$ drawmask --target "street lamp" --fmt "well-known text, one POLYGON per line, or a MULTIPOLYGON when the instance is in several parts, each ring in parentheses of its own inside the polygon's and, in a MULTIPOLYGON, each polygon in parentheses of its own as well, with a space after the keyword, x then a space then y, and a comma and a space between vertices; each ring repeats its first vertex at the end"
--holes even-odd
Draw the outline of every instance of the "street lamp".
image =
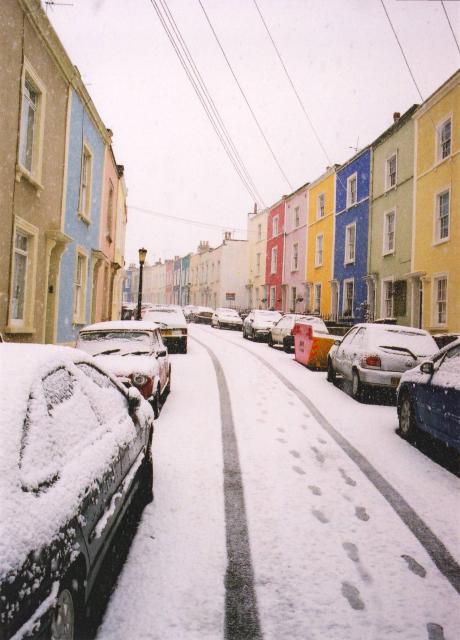
POLYGON ((138 250, 139 256, 139 266, 140 264, 139 277, 138 299, 136 319, 141 320, 142 297, 143 281, 143 268, 147 252, 146 248, 142 248, 138 250))

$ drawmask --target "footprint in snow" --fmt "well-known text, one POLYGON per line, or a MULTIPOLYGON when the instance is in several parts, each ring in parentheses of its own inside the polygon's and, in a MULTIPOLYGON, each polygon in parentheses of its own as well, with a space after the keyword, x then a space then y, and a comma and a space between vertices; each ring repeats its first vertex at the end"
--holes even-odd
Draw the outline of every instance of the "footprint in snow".
POLYGON ((281 438, 277 438, 276 440, 281 443, 284 444, 288 442, 285 439, 281 438))
POLYGON ((348 557, 354 562, 359 562, 359 555, 357 546, 353 543, 349 542, 344 542, 342 545, 347 554, 348 557))
POLYGON ((426 577, 426 569, 413 558, 411 556, 403 554, 401 557, 405 560, 410 571, 422 578, 426 577))
POLYGON ((258 422, 264 424, 262 423, 266 423, 266 420, 262 418, 258 418, 257 421, 258 422))
POLYGON ((285 433, 285 429, 279 427, 278 426, 277 431, 281 433, 285 433))
POLYGON ((294 406, 295 403, 292 401, 288 401, 288 403, 290 406, 294 406))
POLYGON ((303 416, 309 418, 310 416, 310 414, 306 412, 305 413, 304 411, 303 416))
POLYGON ((441 625, 434 623, 428 623, 427 626, 428 636, 428 640, 445 640, 444 631, 443 633, 443 628, 441 625))
POLYGON ((262 409, 261 412, 263 415, 267 415, 268 411, 266 409, 262 409))
POLYGON ((325 461, 325 457, 324 456, 316 447, 313 446, 309 448, 314 452, 316 460, 321 463, 322 463, 325 461))
POLYGON ((342 468, 339 468, 339 471, 345 481, 347 485, 352 486, 356 486, 356 481, 354 480, 349 476, 347 474, 342 468))
POLYGON ((324 524, 329 522, 329 519, 324 515, 322 511, 318 510, 312 509, 312 513, 320 522, 324 524))
POLYGON ((348 582, 342 582, 342 594, 348 601, 351 607, 355 610, 362 610, 366 607, 361 599, 359 590, 355 586, 348 582))
POLYGON ((363 507, 356 507, 355 509, 355 513, 356 517, 363 521, 368 521, 370 517, 367 513, 365 508, 363 507))
POLYGON ((298 459, 302 456, 299 455, 301 454, 295 450, 290 450, 289 453, 294 457, 298 459))
POLYGON ((327 441, 323 439, 318 437, 317 439, 320 444, 327 444, 327 441))
POLYGON ((301 429, 306 430, 307 430, 307 425, 303 424, 302 424, 300 425, 299 425, 301 429))
POLYGON ((319 496, 323 494, 322 493, 321 489, 317 486, 313 485, 309 485, 308 487, 311 492, 315 495, 319 496))
POLYGON ((306 472, 300 467, 298 466, 293 466, 292 469, 297 473, 300 475, 305 475, 306 472))

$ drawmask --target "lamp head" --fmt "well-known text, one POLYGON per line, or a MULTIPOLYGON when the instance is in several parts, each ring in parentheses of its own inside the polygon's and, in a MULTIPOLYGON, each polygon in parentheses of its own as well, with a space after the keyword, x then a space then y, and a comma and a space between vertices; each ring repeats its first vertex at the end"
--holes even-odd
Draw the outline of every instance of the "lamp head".
POLYGON ((147 251, 145 248, 141 248, 138 250, 139 256, 139 262, 142 266, 145 262, 147 251))

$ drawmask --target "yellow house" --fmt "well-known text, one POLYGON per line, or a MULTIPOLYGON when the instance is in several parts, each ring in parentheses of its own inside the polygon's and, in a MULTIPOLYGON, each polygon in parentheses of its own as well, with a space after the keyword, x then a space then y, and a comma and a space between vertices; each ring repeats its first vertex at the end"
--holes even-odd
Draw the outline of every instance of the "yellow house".
POLYGON ((420 106, 414 115, 415 127, 415 155, 414 198, 411 278, 413 290, 413 298, 411 324, 435 332, 460 332, 460 70, 453 75, 420 106))
POLYGON ((306 274, 306 308, 307 312, 319 314, 323 317, 327 318, 333 315, 332 290, 334 244, 335 181, 336 166, 329 168, 315 181, 310 184, 308 194, 307 239, 306 274))

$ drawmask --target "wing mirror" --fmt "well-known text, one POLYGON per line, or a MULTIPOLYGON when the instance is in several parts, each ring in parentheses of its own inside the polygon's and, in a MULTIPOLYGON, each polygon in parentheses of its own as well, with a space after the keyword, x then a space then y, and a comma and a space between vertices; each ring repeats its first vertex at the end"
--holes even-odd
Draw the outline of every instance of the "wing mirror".
POLYGON ((333 345, 338 347, 339 346, 341 345, 341 340, 334 340, 333 345))
POLYGON ((156 353, 156 357, 158 358, 161 357, 165 357, 167 354, 168 353, 166 349, 162 349, 164 350, 160 350, 156 353))
POLYGON ((429 361, 425 362, 420 365, 420 371, 425 374, 433 375, 434 371, 434 366, 433 362, 429 361))
POLYGON ((132 386, 128 388, 128 400, 129 414, 131 415, 140 407, 142 397, 139 391, 136 387, 132 386))

